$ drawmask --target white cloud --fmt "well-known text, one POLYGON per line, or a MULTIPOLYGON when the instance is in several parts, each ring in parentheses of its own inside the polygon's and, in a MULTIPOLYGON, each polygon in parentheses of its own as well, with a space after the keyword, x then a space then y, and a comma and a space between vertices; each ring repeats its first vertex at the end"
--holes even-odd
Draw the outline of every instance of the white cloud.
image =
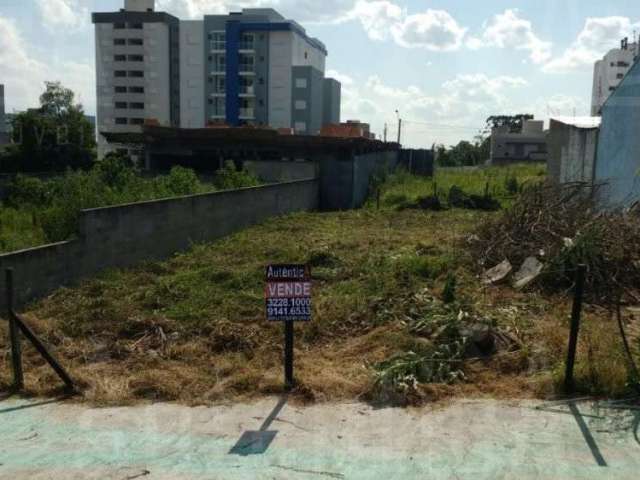
MULTIPOLYGON (((428 93, 414 85, 397 86, 386 83, 380 76, 372 75, 362 82, 357 79, 342 88, 342 119, 356 119, 371 123, 372 130, 379 135, 383 133, 384 123, 388 124, 388 138, 393 138, 397 135, 395 110, 399 109, 405 122, 403 142, 413 146, 429 147, 434 141, 452 145, 463 139, 471 139, 481 130, 487 117, 493 114, 507 112, 514 112, 518 109, 510 100, 511 91, 523 88, 528 84, 524 79, 518 77, 502 76, 491 77, 483 74, 459 75, 443 84, 438 92, 428 93)), ((334 72, 334 75, 346 76, 342 73, 334 72)))
POLYGON ((37 0, 37 4, 44 26, 49 30, 57 33, 61 33, 78 30, 90 26, 90 14, 85 2, 78 0, 37 0))
POLYGON ((385 40, 390 36, 392 28, 404 18, 405 14, 399 6, 391 2, 385 0, 377 1, 371 1, 359 0, 355 6, 349 17, 360 21, 364 30, 372 40, 385 40))
POLYGON ((325 73, 326 77, 335 79, 341 83, 342 87, 349 86, 355 84, 353 78, 345 74, 343 74, 335 70, 329 69, 325 73))
POLYGON ((160 11, 166 11, 181 18, 197 19, 207 14, 226 14, 231 11, 239 11, 245 8, 273 8, 277 10, 283 15, 304 23, 336 23, 350 19, 355 5, 355 0, 326 0, 322 1, 312 0, 158 0, 156 9, 160 11))
POLYGON ((496 15, 484 25, 484 30, 480 37, 469 37, 466 42, 467 47, 473 50, 485 47, 510 48, 529 51, 530 60, 537 64, 545 63, 551 56, 551 51, 552 43, 541 40, 534 31, 531 22, 521 17, 517 9, 507 9, 502 13, 496 15))
POLYGON ((403 21, 395 24, 391 28, 394 39, 399 45, 409 48, 422 48, 434 51, 448 51, 457 50, 462 46, 464 37, 466 33, 466 29, 460 26, 456 21, 448 12, 441 10, 433 10, 429 9, 426 12, 407 16, 403 21))
POLYGON ((83 104, 88 112, 95 112, 95 69, 92 63, 81 63, 49 59, 40 59, 35 57, 30 50, 28 44, 12 20, 4 17, 0 17, 0 72, 2 72, 2 81, 5 85, 5 99, 8 111, 15 109, 22 110, 27 108, 39 106, 39 96, 44 91, 44 81, 61 81, 63 85, 76 92, 76 101, 83 104))
POLYGON ((592 68, 594 63, 605 55, 609 50, 618 46, 621 39, 625 37, 631 37, 634 31, 640 27, 639 23, 633 24, 628 17, 613 16, 610 17, 587 18, 583 29, 571 46, 564 51, 560 56, 551 60, 544 66, 543 71, 550 73, 562 73, 583 68, 592 68))

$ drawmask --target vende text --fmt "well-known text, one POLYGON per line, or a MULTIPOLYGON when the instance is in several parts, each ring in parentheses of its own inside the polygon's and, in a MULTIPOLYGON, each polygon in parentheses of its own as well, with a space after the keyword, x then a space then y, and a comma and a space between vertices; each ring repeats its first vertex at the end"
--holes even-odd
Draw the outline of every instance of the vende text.
POLYGON ((267 298, 305 297, 309 297, 311 294, 311 282, 269 282, 267 285, 266 294, 267 298))

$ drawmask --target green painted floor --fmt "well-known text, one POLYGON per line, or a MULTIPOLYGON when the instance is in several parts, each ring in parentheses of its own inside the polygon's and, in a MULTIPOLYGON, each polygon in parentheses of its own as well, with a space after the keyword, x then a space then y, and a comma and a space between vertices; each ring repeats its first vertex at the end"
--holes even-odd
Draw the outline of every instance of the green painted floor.
POLYGON ((459 401, 447 407, 416 409, 376 409, 364 404, 324 404, 302 407, 288 404, 285 399, 269 398, 255 403, 226 406, 189 408, 168 403, 124 408, 94 409, 72 403, 14 400, 0 401, 0 479, 260 479, 486 479, 637 479, 640 474, 640 442, 637 437, 640 411, 604 403, 548 404, 528 402, 480 401, 459 401))

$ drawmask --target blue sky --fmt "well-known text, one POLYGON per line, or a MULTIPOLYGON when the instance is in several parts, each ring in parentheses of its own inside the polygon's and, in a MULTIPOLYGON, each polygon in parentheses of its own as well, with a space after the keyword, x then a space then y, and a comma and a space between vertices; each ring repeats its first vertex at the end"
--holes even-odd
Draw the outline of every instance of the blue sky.
MULTIPOLYGON (((396 135, 396 108, 405 121, 403 141, 413 146, 429 146, 433 143, 451 144, 475 136, 488 115, 525 112, 544 118, 553 115, 589 114, 593 62, 618 44, 622 37, 640 30, 640 2, 628 0, 531 0, 527 1, 475 0, 157 0, 157 7, 183 18, 197 18, 204 13, 220 13, 245 7, 270 6, 303 24, 310 34, 321 39, 328 47, 327 67, 331 75, 343 81, 343 119, 354 118, 369 122, 378 134, 388 122, 390 138, 396 135)), ((90 22, 90 11, 114 11, 122 7, 123 0, 0 0, 0 82, 5 84, 7 111, 18 110, 35 105, 45 80, 59 80, 75 90, 88 113, 95 113, 95 80, 93 27, 90 22)))

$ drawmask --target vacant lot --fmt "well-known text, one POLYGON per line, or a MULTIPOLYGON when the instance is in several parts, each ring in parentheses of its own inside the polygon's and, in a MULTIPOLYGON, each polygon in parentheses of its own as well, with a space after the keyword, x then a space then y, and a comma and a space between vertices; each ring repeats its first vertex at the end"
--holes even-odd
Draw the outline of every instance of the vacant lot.
MULTIPOLYGON (((379 211, 372 205, 358 211, 298 214, 275 219, 213 243, 198 246, 165 262, 153 263, 125 271, 113 271, 73 289, 63 289, 27 309, 24 316, 55 350, 84 388, 85 399, 98 403, 123 403, 144 399, 205 403, 278 392, 282 389, 282 325, 264 321, 264 265, 273 262, 307 262, 312 265, 314 282, 312 323, 296 325, 296 376, 299 382, 297 393, 304 398, 322 400, 355 398, 418 402, 459 394, 507 397, 549 396, 558 390, 567 338, 570 296, 543 296, 533 291, 516 293, 508 287, 482 287, 464 243, 471 232, 497 213, 457 209, 435 212, 413 209, 399 210, 385 201, 379 211), (469 352, 460 331, 466 323, 480 324, 499 333, 504 345, 489 355, 469 352)), ((618 395, 628 391, 628 376, 613 317, 600 309, 586 308, 576 375, 579 389, 588 393, 618 395)), ((49 394, 58 381, 33 351, 26 350, 27 389, 34 394, 49 394)), ((383 187, 383 197, 400 194, 417 197, 430 194, 434 183, 404 175, 391 178, 383 187)), ((500 198, 507 203, 511 195, 504 179, 542 179, 539 168, 525 167, 497 177, 488 189, 501 188, 500 198)), ((486 171, 454 173, 473 178, 467 183, 486 190, 486 171)), ((11 378, 7 361, 0 366, 0 387, 7 387, 11 378)), ((0 342, 4 358, 8 358, 8 347, 0 342)), ((448 173, 435 183, 445 186, 448 173)), ((1 340, 5 343, 6 329, 2 323, 1 340)))

